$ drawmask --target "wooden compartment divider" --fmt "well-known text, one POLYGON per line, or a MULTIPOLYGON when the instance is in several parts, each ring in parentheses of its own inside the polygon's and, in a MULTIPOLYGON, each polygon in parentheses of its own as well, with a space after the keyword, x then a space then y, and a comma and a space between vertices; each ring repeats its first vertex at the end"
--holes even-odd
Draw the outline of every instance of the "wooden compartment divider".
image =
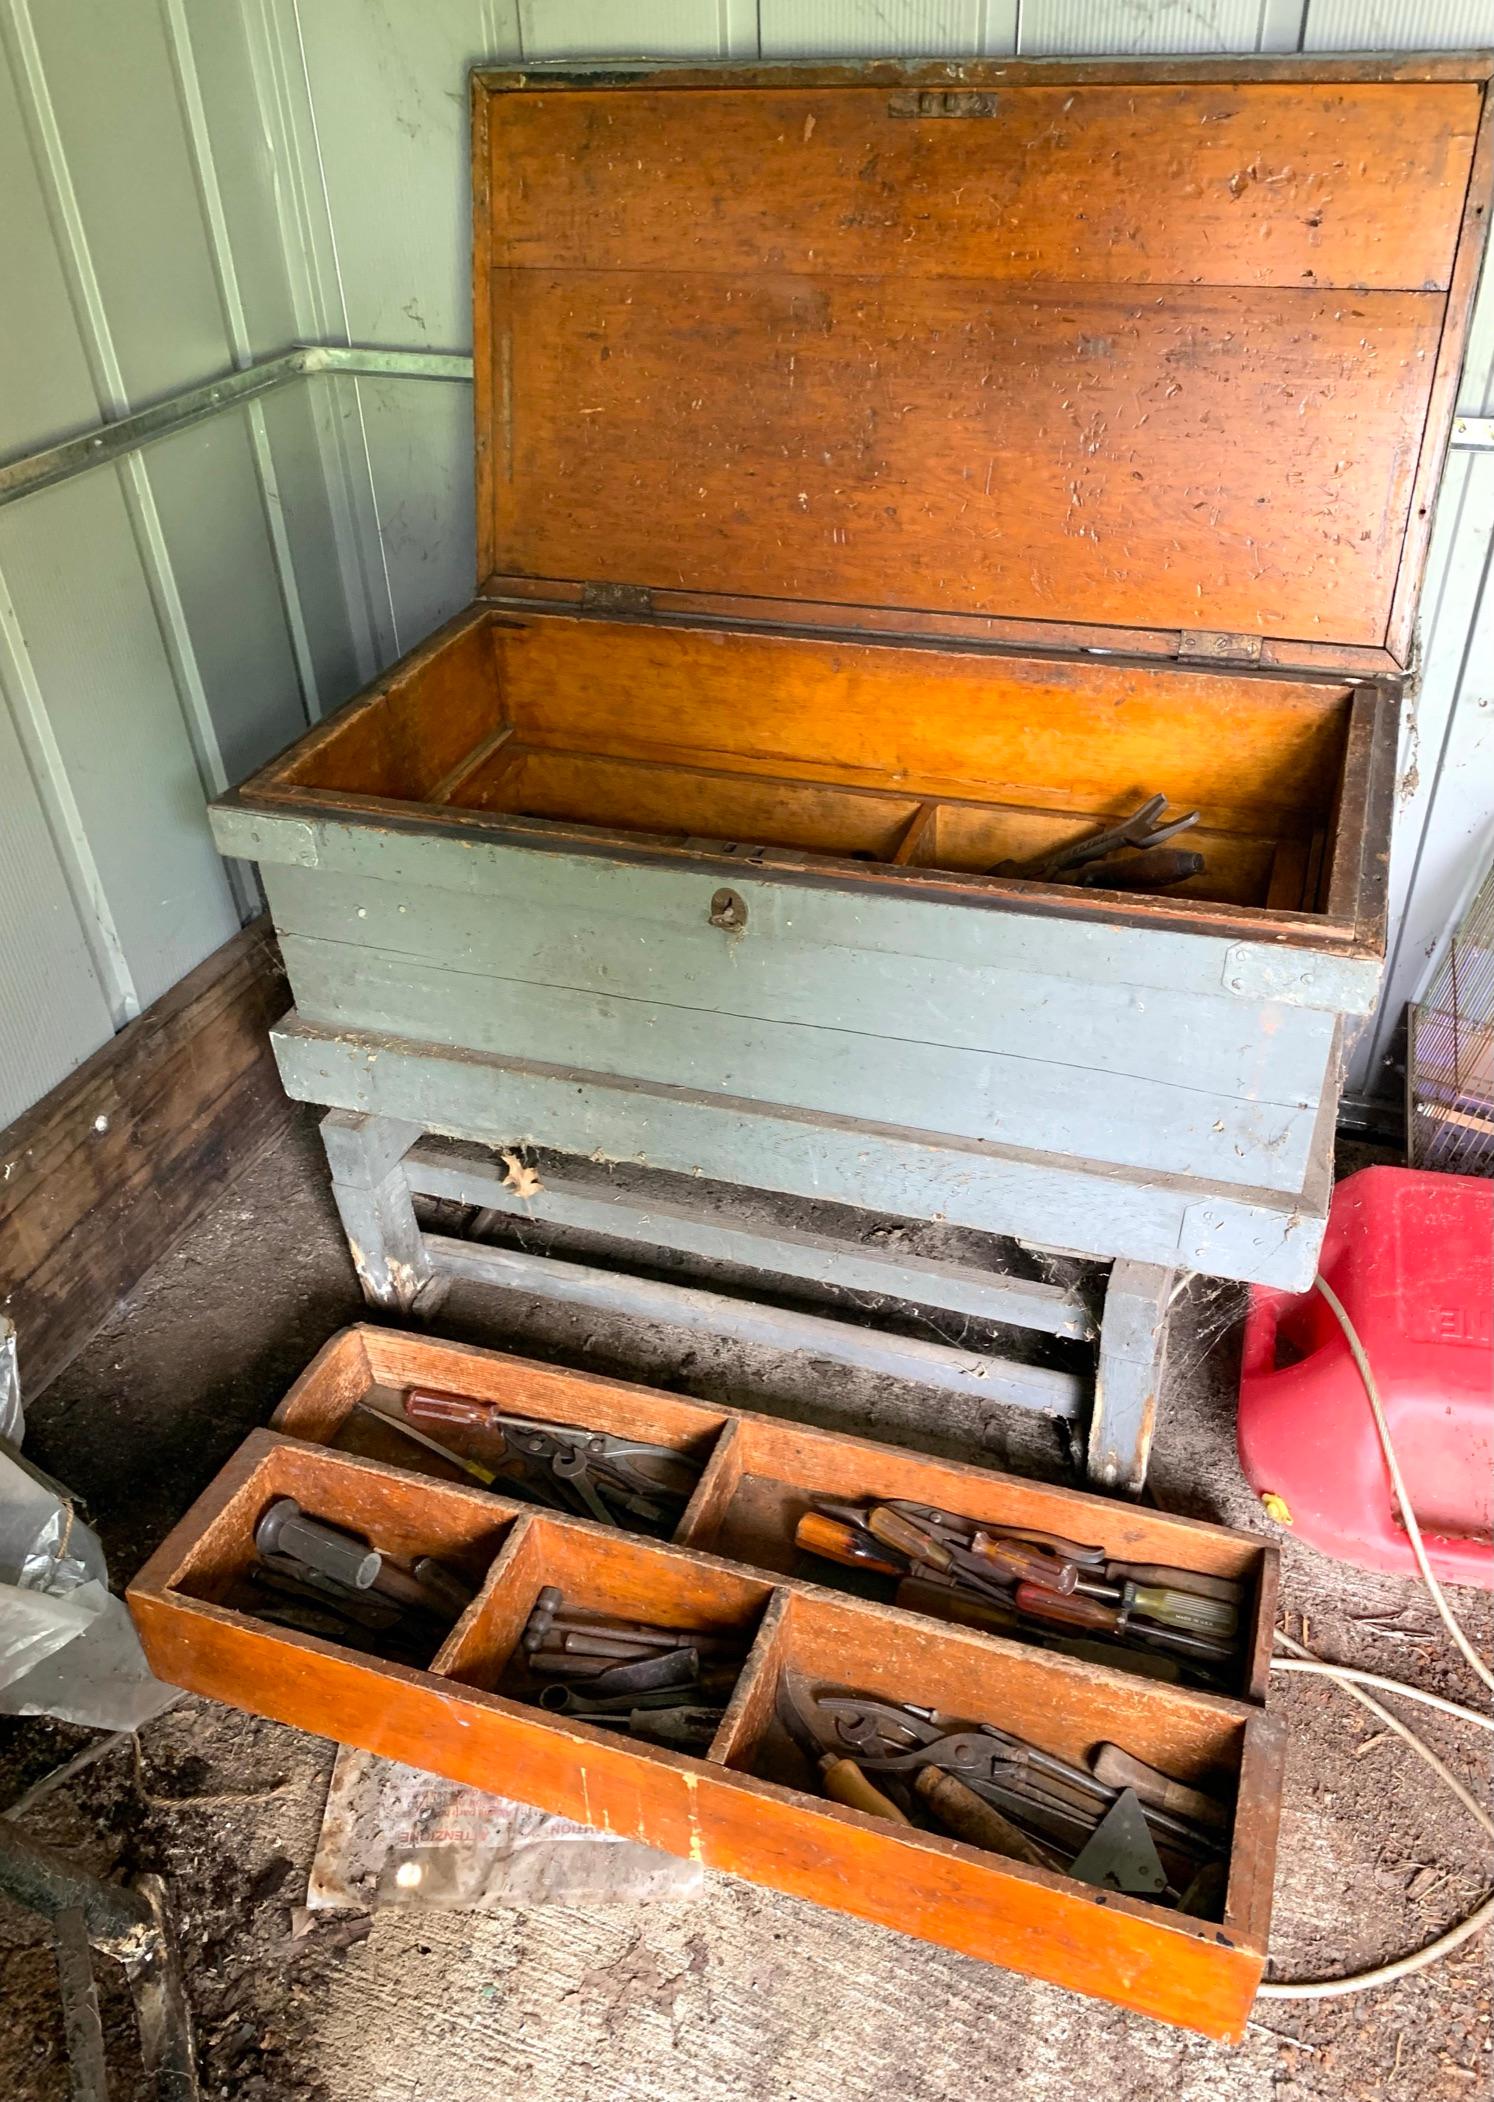
POLYGON ((1255 1579, 1256 1645, 1274 1610, 1275 1553, 1243 1535, 609 1380, 363 1326, 333 1338, 287 1396, 271 1429, 253 1432, 129 1588, 128 1600, 151 1664, 162 1677, 207 1696, 486 1788, 1218 2038, 1239 2038, 1265 1963, 1284 1745, 1281 1728, 1251 1701, 1164 1684, 849 1596, 788 1570, 787 1529, 807 1486, 843 1496, 902 1494, 1102 1542, 1115 1553, 1255 1579), (777 1713, 783 1675, 1001 1726, 1071 1761, 1108 1739, 1185 1781, 1222 1784, 1234 1801, 1222 1917, 1198 1918, 995 1856, 936 1832, 894 1824, 823 1798, 777 1713), (352 1448, 386 1435, 353 1408, 361 1395, 417 1383, 501 1401, 514 1412, 616 1429, 711 1453, 674 1542, 656 1541, 433 1477, 412 1446, 390 1455, 352 1448), (674 1627, 741 1634, 741 1668, 714 1741, 695 1757, 537 1707, 517 1647, 541 1587, 554 1584, 571 1604, 674 1627), (423 1669, 264 1620, 247 1582, 258 1518, 281 1495, 404 1560, 435 1554, 478 1588, 423 1669))
MULTIPOLYGON (((416 1384, 495 1402, 513 1413, 656 1441, 706 1463, 674 1536, 678 1542, 729 1561, 835 1588, 841 1582, 834 1565, 797 1555, 791 1537, 812 1493, 849 1501, 870 1497, 914 1500, 990 1522, 1027 1526, 1104 1547, 1112 1559, 1168 1564, 1245 1582, 1250 1592, 1237 1695, 1264 1701, 1277 1602, 1279 1557, 1268 1543, 1233 1530, 860 1438, 482 1349, 360 1323, 329 1340, 271 1417, 275 1429, 438 1479, 464 1479, 459 1471, 355 1409, 355 1402, 372 1393, 393 1413, 403 1390, 416 1384)), ((440 1440, 479 1458, 484 1450, 481 1435, 444 1424, 440 1440)), ((1113 1669, 1126 1671, 1126 1653, 1117 1647, 1113 1669)))

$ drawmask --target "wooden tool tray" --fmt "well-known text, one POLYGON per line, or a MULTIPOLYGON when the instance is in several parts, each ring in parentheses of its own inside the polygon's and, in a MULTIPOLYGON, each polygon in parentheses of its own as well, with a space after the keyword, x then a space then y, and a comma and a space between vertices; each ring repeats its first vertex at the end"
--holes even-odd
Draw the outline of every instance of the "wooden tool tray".
MULTIPOLYGON (((890 1599, 893 1586, 796 1551, 793 1530, 815 1494, 850 1502, 872 1497, 918 1501, 982 1521, 1032 1528, 1103 1547, 1109 1559, 1170 1565, 1243 1582, 1250 1593, 1240 1637, 1239 1698, 1264 1703, 1277 1605, 1279 1556, 1270 1544, 1233 1530, 735 1408, 707 1404, 637 1385, 370 1325, 357 1325, 330 1340, 277 1408, 271 1422, 281 1432, 438 1479, 461 1480, 461 1471, 355 1408, 363 1400, 397 1414, 402 1393, 416 1385, 496 1403, 508 1412, 656 1442, 705 1464, 674 1542, 768 1572, 890 1599)), ((483 1457, 484 1440, 454 1425, 422 1426, 456 1450, 483 1457)), ((1129 1670, 1128 1653, 1116 1646, 1112 1669, 1129 1670)))
POLYGON ((1172 1563, 1239 1575, 1256 1563, 1258 1613, 1274 1594, 1274 1552, 1235 1534, 639 1389, 381 1330, 355 1328, 332 1340, 288 1397, 277 1419, 329 1444, 270 1430, 254 1431, 131 1586, 128 1601, 155 1671, 206 1696, 524 1800, 771 1886, 1221 2038, 1239 2037, 1265 1962, 1283 1755, 1282 1730, 1253 1704, 1150 1681, 909 1614, 771 1570, 785 1552, 780 1514, 809 1481, 962 1501, 1172 1563), (1184 1781, 1227 1785, 1233 1811, 1222 1917, 1199 1919, 850 1809, 808 1791, 806 1764, 775 1718, 781 1674, 997 1724, 1072 1762, 1106 1739, 1184 1781), (509 1408, 714 1451, 674 1544, 654 1542, 411 1471, 330 1443, 362 1443, 367 1419, 350 1411, 359 1396, 415 1382, 500 1400, 509 1408), (569 1605, 741 1638, 746 1659, 714 1740, 698 1758, 623 1738, 501 1692, 540 1589, 557 1585, 569 1605), (430 1554, 481 1588, 433 1654, 399 1663, 262 1619, 248 1575, 259 1517, 281 1495, 406 1562, 430 1554), (764 1570, 705 1547, 764 1555, 764 1570))

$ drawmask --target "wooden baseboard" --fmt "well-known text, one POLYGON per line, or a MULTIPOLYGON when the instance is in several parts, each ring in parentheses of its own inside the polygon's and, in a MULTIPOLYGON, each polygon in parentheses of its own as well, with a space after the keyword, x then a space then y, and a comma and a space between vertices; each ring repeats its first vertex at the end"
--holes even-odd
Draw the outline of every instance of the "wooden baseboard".
POLYGON ((290 997, 268 917, 253 922, 138 1017, 0 1135, 0 1309, 17 1324, 23 1392, 33 1397, 71 1361, 130 1291, 225 1187, 290 1121, 294 1110, 281 1085, 266 1032, 290 997))

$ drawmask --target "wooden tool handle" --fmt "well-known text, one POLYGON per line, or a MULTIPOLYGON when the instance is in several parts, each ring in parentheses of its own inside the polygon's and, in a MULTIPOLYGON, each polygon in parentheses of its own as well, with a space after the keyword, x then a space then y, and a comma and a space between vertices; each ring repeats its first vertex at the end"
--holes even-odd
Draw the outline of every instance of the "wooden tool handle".
POLYGON ((1146 1764, 1115 1744, 1107 1742, 1099 1745, 1090 1762, 1096 1779, 1115 1789, 1131 1788, 1143 1803, 1172 1813, 1209 1830, 1222 1830, 1230 1823, 1228 1810, 1212 1797, 1146 1764))
POLYGON ((977 1529, 971 1540, 970 1552, 991 1566, 996 1573, 1015 1581, 1026 1581, 1060 1594, 1072 1594, 1077 1586, 1078 1569, 1076 1564, 1035 1545, 1002 1538, 977 1529))
POLYGON ((1016 1586, 1015 1601, 1019 1611, 1048 1624, 1105 1632, 1119 1632, 1124 1624, 1124 1615, 1109 1605, 1078 1592, 1065 1596, 1022 1581, 1016 1586))
POLYGON ((915 1791, 935 1817, 954 1837, 998 1855, 1043 1868, 1062 1870, 1066 1865, 1061 1855, 1028 1836, 998 1810, 984 1801, 957 1778, 934 1766, 919 1768, 914 1781, 915 1791))
POLYGON ((805 1552, 845 1565, 896 1576, 902 1574, 902 1567, 875 1554, 865 1545, 862 1537, 850 1526, 811 1511, 802 1515, 795 1532, 795 1545, 805 1552))
POLYGON ((885 1504, 871 1508, 866 1521, 867 1529, 877 1540, 916 1561, 925 1563, 942 1571, 951 1568, 953 1560, 946 1547, 936 1537, 885 1504))
POLYGON ((878 1790, 853 1760, 826 1753, 820 1759, 820 1770, 826 1794, 841 1804, 906 1825, 911 1822, 893 1801, 878 1790))

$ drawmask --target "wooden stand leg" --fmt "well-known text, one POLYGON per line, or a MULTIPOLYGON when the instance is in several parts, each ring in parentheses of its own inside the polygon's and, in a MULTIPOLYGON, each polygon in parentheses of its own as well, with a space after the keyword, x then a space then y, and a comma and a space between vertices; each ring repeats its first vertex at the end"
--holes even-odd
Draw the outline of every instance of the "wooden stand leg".
POLYGON ((333 1192, 365 1298, 375 1307, 407 1314, 432 1274, 402 1162, 404 1154, 423 1135, 420 1126, 381 1116, 333 1109, 319 1126, 331 1169, 333 1192))
POLYGON ((1177 1272, 1121 1258, 1112 1267, 1103 1313, 1087 1457, 1087 1474, 1094 1488, 1136 1496, 1144 1485, 1165 1366, 1168 1318, 1177 1272))

